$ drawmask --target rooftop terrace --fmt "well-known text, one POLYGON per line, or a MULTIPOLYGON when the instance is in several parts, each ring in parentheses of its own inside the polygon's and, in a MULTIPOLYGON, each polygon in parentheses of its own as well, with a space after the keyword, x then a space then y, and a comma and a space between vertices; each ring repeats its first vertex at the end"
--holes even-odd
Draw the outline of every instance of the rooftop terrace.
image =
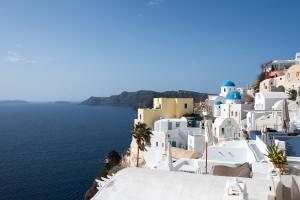
MULTIPOLYGON (((225 192, 226 184, 233 181, 232 177, 215 176, 198 174, 192 174, 180 172, 173 172, 147 169, 143 168, 128 168, 121 171, 114 176, 109 183, 102 188, 95 196, 92 200, 117 200, 115 199, 129 200, 182 200, 186 199, 191 200, 197 200, 201 199, 210 200, 216 200, 223 199, 225 192)), ((270 187, 273 188, 272 184, 266 179, 257 180, 249 178, 238 178, 238 180, 245 183, 247 194, 247 199, 252 200, 261 200, 268 199, 268 195, 270 192, 270 187)))

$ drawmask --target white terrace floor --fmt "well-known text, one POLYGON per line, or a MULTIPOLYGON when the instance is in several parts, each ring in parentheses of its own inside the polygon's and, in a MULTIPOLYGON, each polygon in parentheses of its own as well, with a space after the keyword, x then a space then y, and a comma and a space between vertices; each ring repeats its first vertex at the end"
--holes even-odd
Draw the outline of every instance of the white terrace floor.
MULTIPOLYGON (((173 200, 222 200, 224 194, 227 181, 233 181, 232 177, 215 176, 198 174, 193 174, 178 172, 163 171, 157 170, 152 170, 144 168, 128 168, 119 172, 94 196, 93 200, 173 200)), ((245 183, 248 196, 247 200, 261 200, 268 199, 269 189, 272 184, 266 179, 237 178, 245 183)))

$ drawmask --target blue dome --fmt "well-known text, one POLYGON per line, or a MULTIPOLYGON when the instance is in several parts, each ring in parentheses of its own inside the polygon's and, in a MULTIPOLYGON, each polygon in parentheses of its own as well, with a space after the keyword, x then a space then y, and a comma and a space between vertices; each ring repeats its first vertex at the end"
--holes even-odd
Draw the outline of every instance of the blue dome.
POLYGON ((241 93, 235 90, 233 91, 231 91, 231 92, 227 94, 226 99, 229 100, 241 100, 242 98, 241 94, 239 94, 241 93))
POLYGON ((215 105, 219 105, 222 104, 222 101, 219 100, 215 102, 215 105))
POLYGON ((230 87, 235 87, 235 86, 234 82, 230 81, 225 81, 227 82, 224 82, 223 86, 230 87))

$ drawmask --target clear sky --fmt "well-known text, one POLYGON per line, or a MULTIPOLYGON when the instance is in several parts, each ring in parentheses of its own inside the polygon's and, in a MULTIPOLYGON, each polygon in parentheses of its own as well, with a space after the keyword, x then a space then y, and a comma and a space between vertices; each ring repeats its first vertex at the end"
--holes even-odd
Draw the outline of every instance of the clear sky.
POLYGON ((215 0, 100 0, 96 1, 88 0, 77 1, 47 0, 42 1, 18 0, 0 0, 0 99, 22 99, 32 101, 43 101, 64 100, 79 101, 91 96, 107 96, 125 91, 133 91, 144 89, 160 91, 180 89, 214 93, 219 91, 219 86, 226 80, 231 80, 240 86, 245 86, 256 78, 261 63, 273 59, 293 59, 296 52, 300 50, 300 38, 299 13, 300 5, 297 1, 253 0, 215 0))

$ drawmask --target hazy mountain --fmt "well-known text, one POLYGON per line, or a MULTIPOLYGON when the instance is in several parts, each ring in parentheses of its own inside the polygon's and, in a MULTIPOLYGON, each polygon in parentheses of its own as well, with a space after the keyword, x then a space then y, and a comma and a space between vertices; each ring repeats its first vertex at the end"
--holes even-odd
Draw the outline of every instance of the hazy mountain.
POLYGON ((159 92, 144 90, 139 90, 141 91, 133 92, 129 92, 125 91, 118 95, 113 95, 109 97, 91 97, 81 103, 83 105, 94 105, 117 106, 123 106, 136 108, 141 107, 152 107, 153 102, 153 98, 158 97, 173 98, 177 97, 178 98, 194 98, 194 102, 204 101, 207 98, 208 94, 206 93, 201 93, 190 91, 178 90, 180 91, 171 91, 159 92))

